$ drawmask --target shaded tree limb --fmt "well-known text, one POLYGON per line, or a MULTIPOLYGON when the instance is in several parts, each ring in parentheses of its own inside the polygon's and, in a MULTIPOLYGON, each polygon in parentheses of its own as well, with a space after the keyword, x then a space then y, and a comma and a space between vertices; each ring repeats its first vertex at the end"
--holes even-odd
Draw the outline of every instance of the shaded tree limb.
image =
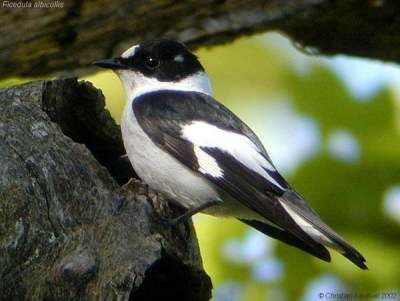
POLYGON ((21 76, 39 76, 64 73, 87 74, 95 70, 90 64, 95 60, 119 54, 128 47, 144 39, 159 37, 167 37, 183 41, 193 48, 227 42, 241 36, 262 32, 268 30, 278 30, 288 34, 299 44, 313 49, 319 53, 330 55, 340 53, 394 61, 400 61, 400 49, 393 46, 399 44, 400 21, 398 14, 400 3, 396 1, 376 0, 355 0, 343 1, 321 0, 301 0, 297 1, 285 0, 243 0, 171 1, 161 0, 141 1, 65 0, 61 1, 63 8, 36 9, 30 8, 8 8, 3 5, 0 10, 0 77, 21 76))

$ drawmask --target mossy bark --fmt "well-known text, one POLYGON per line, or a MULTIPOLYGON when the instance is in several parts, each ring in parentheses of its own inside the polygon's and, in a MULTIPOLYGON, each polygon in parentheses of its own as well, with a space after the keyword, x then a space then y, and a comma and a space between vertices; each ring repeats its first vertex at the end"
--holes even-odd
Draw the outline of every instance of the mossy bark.
POLYGON ((161 197, 152 192, 137 179, 128 181, 134 174, 127 161, 118 159, 124 153, 119 129, 104 108, 104 96, 87 82, 77 82, 75 78, 52 81, 40 81, 0 91, 0 300, 160 300, 161 296, 178 300, 208 300, 211 295, 211 281, 203 269, 195 233, 191 223, 172 228, 164 227, 157 222, 157 214, 178 214, 161 197))

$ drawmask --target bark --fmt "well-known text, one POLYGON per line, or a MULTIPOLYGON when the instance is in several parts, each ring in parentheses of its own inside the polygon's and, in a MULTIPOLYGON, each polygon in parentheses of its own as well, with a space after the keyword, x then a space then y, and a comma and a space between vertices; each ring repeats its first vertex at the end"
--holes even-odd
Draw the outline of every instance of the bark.
POLYGON ((127 161, 118 159, 124 153, 119 129, 104 108, 104 96, 87 82, 77 82, 75 78, 52 81, 40 81, 0 91, 0 300, 162 300, 209 300, 211 293, 211 281, 203 269, 195 234, 191 222, 170 229, 157 222, 157 214, 168 216, 179 214, 177 209, 168 207, 167 202, 151 191, 137 179, 120 186, 134 175, 127 161))
MULTIPOLYGON (((3 1, 0 13, 0 77, 21 76, 34 76, 65 73, 86 74, 95 70, 90 64, 95 60, 119 54, 128 47, 144 39, 159 37, 168 37, 185 42, 193 48, 230 41, 240 36, 270 30, 279 30, 288 34, 299 44, 315 53, 332 54, 340 53, 363 56, 385 60, 400 61, 400 47, 392 47, 400 43, 400 19, 398 15, 400 2, 383 0, 353 0, 343 1, 321 0, 238 0, 174 1, 160 0, 138 1, 117 0, 113 1, 103 0, 84 1, 80 0, 59 0, 63 7, 43 9, 25 8, 7 8, 3 1)), ((43 2, 56 2, 52 0, 45 0, 43 2)))

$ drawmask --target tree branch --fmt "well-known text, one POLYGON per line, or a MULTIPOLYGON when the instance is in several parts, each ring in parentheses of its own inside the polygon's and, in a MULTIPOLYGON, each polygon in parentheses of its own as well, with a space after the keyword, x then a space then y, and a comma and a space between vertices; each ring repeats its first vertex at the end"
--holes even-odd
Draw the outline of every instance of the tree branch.
POLYGON ((159 300, 166 297, 175 300, 208 300, 211 295, 211 281, 203 269, 195 234, 191 223, 174 228, 161 227, 155 220, 156 214, 170 215, 177 214, 177 209, 170 209, 166 202, 136 179, 120 187, 115 179, 123 183, 132 175, 131 168, 125 166, 126 174, 118 177, 112 167, 123 150, 119 129, 104 108, 104 98, 100 92, 87 83, 67 79, 54 81, 41 81, 0 91, 0 300, 159 300))
POLYGON ((41 9, 25 8, 20 9, 3 7, 0 11, 0 77, 21 76, 34 76, 66 73, 85 74, 95 71, 91 64, 95 60, 119 54, 129 46, 144 39, 159 37, 168 37, 185 42, 193 48, 230 41, 240 36, 271 30, 279 30, 285 32, 302 45, 311 47, 325 54, 342 53, 395 61, 400 61, 400 50, 393 46, 399 43, 400 20, 397 16, 400 6, 400 2, 380 0, 356 0, 342 1, 320 0, 304 0, 298 1, 282 0, 180 1, 106 1, 98 0, 88 1, 62 1, 64 8, 41 9))

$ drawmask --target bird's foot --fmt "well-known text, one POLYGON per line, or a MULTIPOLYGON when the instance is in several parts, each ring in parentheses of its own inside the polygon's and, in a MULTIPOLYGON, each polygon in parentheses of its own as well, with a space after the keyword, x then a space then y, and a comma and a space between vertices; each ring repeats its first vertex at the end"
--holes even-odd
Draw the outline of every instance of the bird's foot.
POLYGON ((176 226, 183 222, 184 222, 190 219, 193 215, 202 211, 208 208, 222 203, 222 201, 220 200, 212 200, 200 205, 200 206, 188 209, 186 212, 179 216, 174 218, 166 218, 162 216, 159 213, 157 218, 161 221, 162 224, 170 226, 176 226))

